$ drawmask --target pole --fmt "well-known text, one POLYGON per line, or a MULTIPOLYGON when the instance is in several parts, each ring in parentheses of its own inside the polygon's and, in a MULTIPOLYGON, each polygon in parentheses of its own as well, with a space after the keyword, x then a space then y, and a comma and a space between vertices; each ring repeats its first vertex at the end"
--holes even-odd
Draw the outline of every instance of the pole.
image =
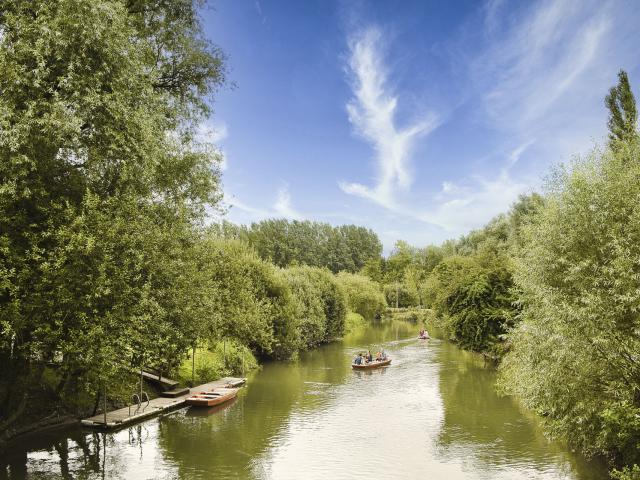
POLYGON ((192 382, 191 386, 193 387, 195 384, 195 361, 196 347, 195 342, 193 346, 192 361, 192 382))
POLYGON ((226 339, 223 339, 223 358, 225 368, 227 366, 226 355, 226 339))
POLYGON ((143 386, 143 368, 141 363, 140 372, 140 399, 142 398, 143 386))
POLYGON ((103 415, 105 429, 107 426, 107 398, 106 379, 103 384, 103 415))
POLYGON ((396 283, 396 309, 400 308, 399 307, 399 285, 397 281, 396 283))

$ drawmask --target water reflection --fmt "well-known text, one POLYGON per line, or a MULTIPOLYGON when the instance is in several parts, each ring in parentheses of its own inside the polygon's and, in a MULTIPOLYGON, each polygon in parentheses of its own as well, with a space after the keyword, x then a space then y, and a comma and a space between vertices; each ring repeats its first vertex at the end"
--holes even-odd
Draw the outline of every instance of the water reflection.
POLYGON ((567 452, 564 446, 546 441, 535 418, 520 409, 511 399, 498 397, 493 389, 494 371, 484 367, 481 359, 441 340, 421 341, 416 339, 417 326, 401 322, 385 321, 355 332, 338 342, 302 355, 296 363, 268 363, 249 380, 234 402, 211 409, 183 409, 118 432, 104 434, 77 429, 31 438, 0 459, 0 480, 31 478, 195 478, 272 478, 276 479, 357 478, 376 475, 394 479, 424 477, 455 479, 522 478, 588 480, 602 477, 602 470, 567 452), (358 351, 385 349, 393 359, 391 366, 367 371, 351 371, 350 362, 358 351))
MULTIPOLYGON (((597 479, 606 478, 606 469, 594 462, 586 462, 582 457, 571 455, 563 444, 548 441, 535 417, 522 409, 514 399, 497 395, 493 386, 495 382, 495 371, 487 366, 482 358, 474 354, 461 351, 451 344, 442 343, 437 350, 436 360, 440 365, 439 388, 444 407, 443 427, 438 437, 438 452, 443 458, 452 459, 464 458, 466 467, 475 470, 492 471, 496 474, 505 470, 520 470, 522 478, 566 478, 597 479)), ((510 478, 520 478, 515 472, 510 478)))

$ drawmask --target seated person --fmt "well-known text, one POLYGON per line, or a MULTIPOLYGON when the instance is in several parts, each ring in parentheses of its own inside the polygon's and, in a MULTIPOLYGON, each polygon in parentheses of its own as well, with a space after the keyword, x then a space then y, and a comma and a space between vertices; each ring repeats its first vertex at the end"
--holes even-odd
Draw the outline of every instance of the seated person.
POLYGON ((363 361, 363 358, 361 353, 358 353, 358 354, 354 360, 354 364, 359 365, 361 365, 363 361))

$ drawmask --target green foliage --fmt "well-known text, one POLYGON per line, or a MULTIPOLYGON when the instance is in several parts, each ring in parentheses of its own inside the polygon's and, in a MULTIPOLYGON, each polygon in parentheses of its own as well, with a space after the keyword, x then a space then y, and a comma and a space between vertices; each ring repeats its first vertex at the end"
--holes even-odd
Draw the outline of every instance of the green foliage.
POLYGON ((0 382, 11 387, 0 392, 0 429, 4 433, 29 403, 29 385, 38 385, 45 360, 58 363, 60 375, 54 394, 69 403, 78 395, 92 394, 115 378, 121 379, 130 367, 144 363, 171 369, 194 337, 202 309, 195 299, 202 296, 192 254, 204 208, 219 201, 219 156, 212 147, 194 142, 195 124, 208 112, 204 98, 225 82, 224 58, 216 48, 202 39, 194 2, 187 1, 141 2, 59 0, 55 2, 6 0, 0 14, 0 207, 0 382))
POLYGON ((477 351, 486 351, 500 340, 500 336, 506 333, 513 324, 514 316, 511 273, 507 267, 508 262, 501 257, 477 256, 457 256, 449 257, 436 267, 433 273, 434 302, 433 307, 436 313, 444 319, 444 325, 453 340, 465 348, 477 351))
POLYGON ((395 283, 384 285, 384 294, 387 304, 391 307, 403 308, 417 306, 419 303, 419 297, 417 291, 400 282, 393 282, 395 283))
POLYGON ((609 111, 609 119, 608 121, 610 144, 613 147, 617 146, 618 142, 628 142, 638 140, 637 124, 638 114, 635 99, 631 89, 627 73, 621 69, 618 74, 618 84, 610 89, 609 93, 605 99, 605 104, 609 111))
POLYGON ((393 308, 389 308, 385 313, 395 320, 407 321, 412 323, 416 323, 420 322, 424 323, 429 322, 433 322, 434 318, 434 314, 433 310, 424 308, 401 308, 397 309, 393 308))
POLYGON ((289 221, 285 219, 271 219, 252 224, 250 228, 239 227, 236 231, 224 225, 215 228, 223 235, 233 235, 246 241, 255 248, 261 258, 268 260, 283 268, 293 265, 303 265, 325 267, 335 273, 341 271, 358 272, 369 260, 380 258, 382 246, 376 234, 371 230, 353 225, 344 225, 333 228, 330 224, 307 221, 289 221))
POLYGON ((296 317, 299 321, 302 344, 307 348, 319 345, 324 342, 326 338, 327 322, 324 303, 322 297, 323 286, 322 285, 322 276, 316 275, 315 267, 292 267, 282 271, 291 289, 296 307, 296 317))
POLYGON ((346 316, 345 323, 345 334, 350 333, 358 329, 366 326, 367 322, 363 316, 358 313, 353 312, 349 311, 346 316))
POLYGON ((250 349, 236 341, 229 339, 225 341, 212 342, 196 349, 195 360, 195 375, 192 382, 193 366, 192 350, 190 351, 178 369, 177 376, 183 385, 196 385, 205 383, 221 377, 235 375, 243 375, 259 366, 250 349))
POLYGON ((640 459, 640 338, 638 274, 638 259, 640 255, 640 149, 636 141, 605 151, 595 150, 588 158, 578 161, 570 168, 559 169, 551 179, 545 205, 523 232, 526 246, 517 257, 515 278, 523 307, 523 322, 513 335, 513 345, 502 366, 502 384, 505 389, 520 396, 526 405, 543 414, 553 434, 567 437, 572 444, 590 453, 605 453, 621 464, 639 463, 640 459))
POLYGON ((208 281, 208 314, 207 329, 209 338, 215 339, 230 338, 239 339, 260 355, 278 358, 288 358, 296 352, 300 343, 300 338, 295 306, 290 287, 273 265, 260 259, 252 249, 242 242, 209 237, 199 245, 199 256, 208 281))
POLYGON ((640 480, 640 466, 636 464, 632 465, 634 466, 629 467, 625 467, 621 470, 614 469, 612 473, 611 472, 611 477, 616 480, 640 480))
POLYGON ((345 272, 342 272, 337 275, 337 280, 346 294, 348 309, 359 314, 366 319, 370 320, 381 316, 386 308, 386 301, 384 296, 381 291, 380 285, 373 281, 367 276, 345 272))

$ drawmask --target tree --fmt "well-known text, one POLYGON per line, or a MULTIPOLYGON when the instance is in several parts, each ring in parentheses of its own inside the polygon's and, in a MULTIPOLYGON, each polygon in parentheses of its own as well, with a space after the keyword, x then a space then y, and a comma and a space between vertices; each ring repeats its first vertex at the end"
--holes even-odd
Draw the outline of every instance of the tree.
POLYGON ((515 280, 523 308, 522 322, 512 336, 512 348, 501 366, 501 382, 507 391, 518 395, 526 405, 543 415, 551 435, 566 437, 572 445, 588 453, 605 454, 617 464, 640 464, 640 361, 640 334, 638 272, 640 249, 640 146, 636 143, 625 150, 616 148, 596 151, 567 168, 561 169, 551 178, 545 204, 531 222, 523 227, 524 246, 516 259, 515 280))
POLYGON ((609 134, 610 142, 612 146, 619 142, 627 142, 633 139, 637 139, 637 111, 635 99, 631 89, 627 73, 621 69, 618 74, 618 84, 610 89, 609 93, 605 98, 605 104, 609 111, 609 117, 608 124, 610 132, 609 134))
POLYGON ((190 272, 190 254, 205 207, 219 202, 219 154, 193 138, 196 125, 209 111, 206 100, 225 80, 225 61, 220 51, 202 38, 195 2, 180 0, 157 1, 75 0, 46 1, 6 0, 0 10, 0 206, 0 429, 5 433, 29 398, 29 385, 40 385, 47 360, 58 364, 59 383, 53 394, 93 391, 141 361, 158 360, 158 351, 174 359, 191 339, 185 328, 198 306, 180 304, 191 298, 195 286, 180 272, 190 272))

